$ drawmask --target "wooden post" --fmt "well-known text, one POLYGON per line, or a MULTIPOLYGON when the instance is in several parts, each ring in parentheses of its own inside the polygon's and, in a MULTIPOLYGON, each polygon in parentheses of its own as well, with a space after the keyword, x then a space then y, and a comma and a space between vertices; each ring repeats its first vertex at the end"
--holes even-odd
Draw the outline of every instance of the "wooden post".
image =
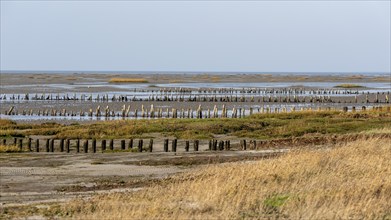
POLYGON ((92 149, 93 153, 96 153, 96 141, 95 137, 92 141, 92 149))
POLYGON ((60 139, 60 152, 63 152, 64 150, 64 139, 62 139, 64 138, 60 139))
POLYGON ((46 143, 45 148, 46 146, 46 152, 50 152, 50 140, 48 139, 46 139, 46 143))
POLYGON ((102 140, 101 143, 101 149, 103 153, 106 149, 106 140, 102 140))
POLYGON ((230 140, 226 140, 228 141, 225 141, 225 150, 230 150, 230 140))
POLYGON ((143 141, 141 138, 138 143, 138 152, 142 152, 143 148, 143 141))
POLYGON ((177 146, 177 139, 173 139, 175 140, 172 140, 172 152, 176 152, 177 146))
POLYGON ((109 148, 110 150, 114 150, 114 140, 112 139, 110 139, 109 148))
MULTIPOLYGON (((28 151, 32 151, 32 138, 28 138, 28 151)), ((4 141, 4 146, 5 144, 5 139, 4 141)))
POLYGON ((153 151, 153 139, 150 139, 149 146, 148 148, 150 153, 151 152, 153 151))
POLYGON ((19 144, 19 150, 22 151, 23 149, 23 139, 19 139, 18 146, 19 144))
POLYGON ((50 144, 49 149, 50 152, 54 152, 54 139, 51 139, 49 143, 50 144))
POLYGON ((76 152, 79 153, 80 151, 80 139, 78 138, 76 142, 76 152))
MULTIPOLYGON (((6 146, 6 139, 3 139, 2 142, 3 145, 6 146)), ((31 140, 31 139, 32 138, 28 139, 31 140)), ((29 143, 31 144, 31 142, 29 143)), ((30 146, 31 146, 32 145, 30 145, 30 146)))
POLYGON ((125 150, 125 140, 121 140, 121 150, 125 150))
POLYGON ((88 153, 88 139, 84 141, 83 146, 84 153, 88 153))
POLYGON ((14 145, 17 145, 17 138, 14 138, 14 145))
POLYGON ((199 149, 199 140, 194 140, 193 145, 193 149, 194 151, 198 151, 199 149))
POLYGON ((168 152, 168 148, 169 140, 168 139, 164 139, 164 152, 168 152))
POLYGON ((253 140, 253 149, 256 150, 257 148, 257 144, 256 140, 253 140))
POLYGON ((223 141, 219 141, 218 149, 221 151, 224 149, 224 142, 223 141))
POLYGON ((132 149, 133 147, 133 139, 130 139, 128 143, 128 149, 132 149))
POLYGON ((212 149, 212 147, 213 143, 212 140, 209 140, 209 151, 213 150, 212 149))
POLYGON ((188 152, 189 150, 189 146, 190 144, 188 140, 185 142, 185 151, 188 152))
POLYGON ((36 152, 39 152, 39 139, 36 139, 35 145, 36 149, 36 152))
POLYGON ((244 140, 246 139, 242 140, 242 150, 246 150, 247 148, 246 144, 246 140, 244 140))
POLYGON ((67 139, 65 142, 65 149, 67 153, 71 152, 71 140, 67 139))
POLYGON ((212 150, 215 151, 217 150, 217 146, 218 142, 217 140, 213 140, 213 143, 212 150))

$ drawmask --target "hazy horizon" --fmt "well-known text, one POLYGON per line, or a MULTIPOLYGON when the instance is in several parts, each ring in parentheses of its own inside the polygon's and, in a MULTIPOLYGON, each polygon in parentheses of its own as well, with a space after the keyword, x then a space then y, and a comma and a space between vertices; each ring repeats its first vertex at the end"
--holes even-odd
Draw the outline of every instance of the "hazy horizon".
POLYGON ((391 42, 390 1, 279 1, 275 2, 263 1, 220 1, 216 2, 178 1, 147 2, 133 1, 80 1, 1 1, 1 49, 0 69, 2 73, 15 71, 46 72, 170 72, 247 73, 391 73, 391 42))

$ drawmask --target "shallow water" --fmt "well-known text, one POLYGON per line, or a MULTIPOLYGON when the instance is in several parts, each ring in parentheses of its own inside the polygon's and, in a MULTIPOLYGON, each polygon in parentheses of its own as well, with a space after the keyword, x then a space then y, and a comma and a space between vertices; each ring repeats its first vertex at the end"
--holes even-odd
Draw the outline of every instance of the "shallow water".
MULTIPOLYGON (((39 116, 35 114, 31 115, 10 115, 0 114, 0 118, 5 119, 10 119, 16 121, 46 121, 50 122, 61 121, 101 121, 122 120, 126 120, 133 119, 137 120, 142 119, 156 119, 158 118, 141 117, 141 110, 140 110, 137 117, 134 117, 135 112, 131 111, 128 117, 117 116, 107 117, 101 116, 103 117, 89 116, 80 116, 81 115, 75 116, 39 116)), ((293 107, 298 111, 303 108, 308 110, 310 108, 315 111, 319 107, 323 109, 330 107, 336 109, 341 109, 347 104, 333 103, 298 103, 296 104, 253 104, 255 105, 248 104, 236 107, 239 116, 239 110, 244 111, 245 116, 250 115, 250 108, 254 109, 253 110, 253 114, 258 113, 262 113, 262 107, 265 114, 268 108, 271 113, 275 112, 277 108, 280 112, 284 107, 287 112, 291 112, 293 107)), ((364 105, 360 104, 356 104, 349 107, 349 111, 351 111, 354 105, 358 112, 364 105)), ((196 117, 196 111, 193 110, 193 117, 188 117, 188 111, 184 110, 184 118, 192 118, 196 117)), ((231 118, 233 113, 232 109, 227 109, 227 117, 231 118)), ((218 116, 220 117, 222 113, 221 106, 218 106, 218 116)), ((204 117, 208 115, 208 111, 205 109, 203 109, 202 113, 204 117)), ((182 112, 178 109, 178 118, 182 118, 182 112)), ((162 111, 163 118, 167 118, 166 111, 162 111)), ((367 109, 371 108, 377 105, 365 105, 367 109)), ((115 111, 115 114, 121 115, 121 111, 115 111)), ((210 114, 213 115, 213 109, 210 109, 210 114)), ((170 118, 172 118, 172 115, 170 111, 170 118)))

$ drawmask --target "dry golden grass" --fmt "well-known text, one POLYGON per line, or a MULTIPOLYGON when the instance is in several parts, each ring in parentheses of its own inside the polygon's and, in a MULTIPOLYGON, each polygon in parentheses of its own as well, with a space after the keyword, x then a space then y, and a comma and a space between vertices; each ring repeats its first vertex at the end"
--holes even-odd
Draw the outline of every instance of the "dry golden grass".
POLYGON ((13 145, 0 145, 0 153, 10 153, 21 152, 19 148, 17 146, 13 145))
POLYGON ((382 128, 378 128, 367 130, 359 133, 366 134, 391 134, 391 127, 386 127, 382 128))
POLYGON ((143 78, 111 78, 109 81, 109 83, 148 83, 148 80, 147 80, 143 78))
POLYGON ((219 76, 211 76, 210 79, 212 82, 220 82, 221 81, 221 77, 219 76))
POLYGON ((170 80, 169 83, 182 83, 185 81, 181 80, 170 80))
POLYGON ((348 88, 346 89, 351 88, 364 88, 364 86, 356 84, 340 84, 333 87, 338 88, 348 88))
POLYGON ((205 167, 199 170, 179 175, 155 185, 136 192, 128 193, 118 193, 97 196, 87 200, 75 200, 62 207, 60 213, 80 219, 208 219, 216 218, 223 219, 253 218, 326 219, 352 218, 391 219, 391 146, 390 139, 379 139, 373 138, 368 140, 359 140, 342 145, 338 145, 332 149, 312 150, 304 149, 291 152, 278 158, 252 162, 230 163, 205 167))

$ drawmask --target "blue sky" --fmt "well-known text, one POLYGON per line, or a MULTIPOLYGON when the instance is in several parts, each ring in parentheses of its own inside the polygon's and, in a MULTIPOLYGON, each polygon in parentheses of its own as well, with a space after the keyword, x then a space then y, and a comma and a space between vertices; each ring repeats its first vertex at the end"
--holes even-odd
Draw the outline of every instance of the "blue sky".
POLYGON ((391 65, 390 48, 390 1, 319 1, 315 2, 303 1, 214 1, 210 2, 202 1, 74 1, 1 1, 1 70, 34 70, 127 71, 217 71, 248 72, 390 72, 391 65))

